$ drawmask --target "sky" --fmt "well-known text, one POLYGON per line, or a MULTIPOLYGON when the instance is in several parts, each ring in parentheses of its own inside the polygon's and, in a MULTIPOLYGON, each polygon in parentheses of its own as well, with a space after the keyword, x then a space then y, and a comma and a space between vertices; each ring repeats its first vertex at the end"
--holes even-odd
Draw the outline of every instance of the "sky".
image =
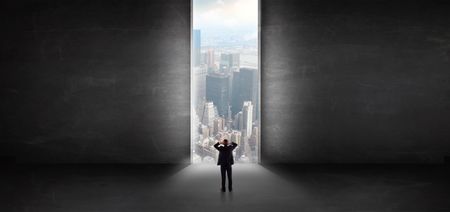
POLYGON ((241 39, 248 40, 257 39, 258 23, 258 0, 193 0, 193 28, 202 30, 202 36, 213 36, 222 35, 226 36, 235 35, 239 35, 241 39))

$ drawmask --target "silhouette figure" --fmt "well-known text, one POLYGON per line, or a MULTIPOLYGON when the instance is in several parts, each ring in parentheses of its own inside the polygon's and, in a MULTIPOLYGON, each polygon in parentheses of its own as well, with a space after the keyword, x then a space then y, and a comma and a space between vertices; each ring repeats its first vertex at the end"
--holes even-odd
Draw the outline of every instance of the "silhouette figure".
POLYGON ((225 182, 226 180, 225 175, 227 175, 228 181, 228 185, 229 191, 232 191, 232 166, 234 163, 232 152, 237 146, 237 144, 233 142, 229 144, 227 139, 225 139, 221 142, 217 142, 214 146, 219 152, 219 156, 218 160, 217 165, 220 165, 221 175, 222 180, 221 182, 222 187, 221 188, 222 192, 225 192, 225 182))

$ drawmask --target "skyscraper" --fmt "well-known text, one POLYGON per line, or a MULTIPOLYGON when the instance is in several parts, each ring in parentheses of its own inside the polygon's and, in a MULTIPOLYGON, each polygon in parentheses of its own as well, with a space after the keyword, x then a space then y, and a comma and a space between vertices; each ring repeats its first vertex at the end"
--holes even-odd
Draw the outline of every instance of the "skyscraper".
POLYGON ((231 142, 234 142, 238 144, 238 149, 236 151, 236 156, 238 160, 240 157, 243 153, 244 148, 241 146, 243 145, 242 138, 242 133, 239 131, 234 131, 234 130, 229 134, 231 134, 230 137, 231 142))
MULTIPOLYGON (((239 72, 233 72, 232 88, 231 101, 231 110, 233 115, 241 111, 244 101, 251 101, 254 107, 257 108, 258 106, 258 70, 253 68, 240 68, 239 72)), ((255 111, 255 116, 252 117, 254 121, 257 117, 258 111, 255 111)))
POLYGON ((194 29, 192 34, 193 38, 193 44, 192 42, 193 47, 192 50, 193 62, 194 66, 198 66, 202 63, 200 63, 201 57, 201 31, 196 29, 194 29))
POLYGON ((213 135, 215 135, 224 130, 225 119, 221 117, 217 117, 214 119, 213 126, 213 135))
POLYGON ((238 144, 239 146, 241 143, 241 137, 242 135, 240 131, 232 131, 231 134, 230 138, 231 142, 234 142, 238 144))
POLYGON ((203 111, 201 118, 201 123, 209 127, 213 127, 213 122, 215 117, 214 106, 213 102, 206 102, 204 106, 203 111))
POLYGON ((233 125, 234 129, 241 130, 243 130, 244 129, 243 124, 244 126, 243 121, 243 112, 241 111, 237 113, 234 117, 233 125))
POLYGON ((247 137, 250 137, 252 133, 253 117, 253 106, 251 101, 245 101, 243 104, 242 112, 243 114, 243 129, 245 133, 244 135, 247 137))
POLYGON ((201 125, 200 130, 200 134, 202 135, 202 139, 205 139, 209 137, 209 132, 210 134, 209 129, 209 127, 205 125, 201 125))
POLYGON ((240 60, 239 53, 223 53, 221 54, 220 63, 220 71, 223 72, 227 73, 230 72, 232 67, 239 67, 240 63, 240 60))
POLYGON ((214 49, 208 49, 206 53, 206 63, 209 71, 210 69, 214 70, 215 68, 215 54, 214 49))
POLYGON ((213 102, 216 107, 217 107, 218 115, 223 117, 227 117, 229 93, 229 76, 224 74, 216 73, 211 73, 206 76, 206 100, 209 101, 213 102))

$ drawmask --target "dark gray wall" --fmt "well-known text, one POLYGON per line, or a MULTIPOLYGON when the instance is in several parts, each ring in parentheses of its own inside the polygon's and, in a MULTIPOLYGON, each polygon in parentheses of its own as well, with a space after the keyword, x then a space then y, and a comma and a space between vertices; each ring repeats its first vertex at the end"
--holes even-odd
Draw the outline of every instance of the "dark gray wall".
POLYGON ((1 82, 1 130, 0 155, 3 159, 14 158, 19 162, 85 163, 170 163, 189 162, 189 30, 190 2, 177 0, 130 0, 124 1, 104 0, 44 0, 28 1, 20 0, 1 3, 0 11, 2 31, 0 36, 1 48, 0 56, 1 82))
MULTIPOLYGON (((97 163, 169 163, 188 162, 189 155, 189 1, 179 0, 137 1, 85 0, 64 1, 56 0, 2 1, 0 9, 2 31, 0 35, 1 129, 0 159, 16 158, 19 162, 97 163)), ((443 157, 450 154, 450 64, 450 28, 449 5, 435 1, 324 1, 262 0, 262 161, 266 163, 286 162, 303 163, 395 163, 412 162, 416 163, 441 162, 443 157)))
POLYGON ((441 163, 445 155, 450 155, 450 5, 444 2, 432 1, 331 1, 316 0, 306 1, 280 0, 274 1, 262 0, 262 162, 270 163, 441 163))

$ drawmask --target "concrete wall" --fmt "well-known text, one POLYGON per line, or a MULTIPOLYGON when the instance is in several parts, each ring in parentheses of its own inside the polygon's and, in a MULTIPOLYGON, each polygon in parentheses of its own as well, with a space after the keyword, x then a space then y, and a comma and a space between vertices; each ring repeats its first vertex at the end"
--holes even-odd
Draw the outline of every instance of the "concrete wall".
POLYGON ((0 155, 3 160, 16 160, 20 162, 81 163, 172 163, 189 162, 189 68, 190 2, 177 0, 129 0, 125 1, 95 0, 74 0, 68 1, 52 0, 34 1, 20 0, 1 3, 0 11, 2 29, 0 58, 1 80, 1 129, 0 155))
MULTIPOLYGON (((15 159, 19 162, 83 163, 176 163, 189 161, 189 1, 179 0, 136 1, 86 0, 61 1, 57 0, 1 2, 0 11, 2 30, 0 42, 1 95, 0 156, 2 160, 15 159)), ((262 5, 262 163, 426 163, 441 162, 444 156, 450 154, 450 62, 450 29, 449 4, 435 1, 401 1, 261 0, 262 5)))
POLYGON ((300 1, 286 0, 262 0, 262 162, 268 163, 441 163, 445 155, 450 155, 450 12, 450 3, 434 1, 360 1, 304 0, 300 1))

